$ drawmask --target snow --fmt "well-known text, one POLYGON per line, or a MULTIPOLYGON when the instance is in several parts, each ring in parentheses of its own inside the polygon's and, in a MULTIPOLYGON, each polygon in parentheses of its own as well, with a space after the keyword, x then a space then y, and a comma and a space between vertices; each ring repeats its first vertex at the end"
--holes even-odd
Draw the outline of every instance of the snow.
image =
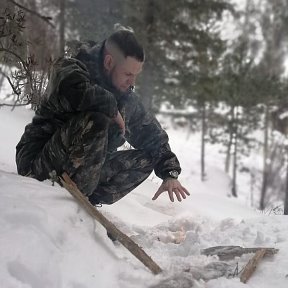
POLYGON ((17 108, 12 112, 8 107, 0 109, 0 238, 0 279, 1 287, 9 288, 70 287, 74 288, 105 287, 132 287, 178 287, 239 288, 243 287, 286 288, 288 284, 288 228, 286 216, 267 215, 245 205, 245 200, 230 198, 230 179, 223 171, 224 162, 223 155, 219 153, 220 145, 207 145, 207 181, 200 182, 200 134, 188 135, 186 130, 173 130, 167 121, 167 126, 171 147, 179 157, 183 170, 180 180, 192 195, 180 203, 170 203, 167 195, 162 194, 155 202, 151 200, 161 181, 153 175, 139 187, 123 199, 112 205, 99 208, 117 227, 132 238, 157 262, 164 272, 155 276, 118 242, 113 243, 107 236, 104 228, 87 214, 64 188, 52 185, 49 181, 39 182, 33 179, 22 177, 16 174, 15 157, 15 146, 34 113, 23 108, 17 108), (219 245, 237 245, 245 247, 271 247, 279 249, 278 254, 263 260, 247 284, 241 283, 238 277, 232 277, 238 265, 240 271, 252 255, 248 254, 232 261, 221 262, 217 257, 201 255, 201 249, 219 245))
POLYGON ((288 111, 287 111, 283 112, 283 113, 279 115, 279 119, 282 120, 288 117, 288 111))

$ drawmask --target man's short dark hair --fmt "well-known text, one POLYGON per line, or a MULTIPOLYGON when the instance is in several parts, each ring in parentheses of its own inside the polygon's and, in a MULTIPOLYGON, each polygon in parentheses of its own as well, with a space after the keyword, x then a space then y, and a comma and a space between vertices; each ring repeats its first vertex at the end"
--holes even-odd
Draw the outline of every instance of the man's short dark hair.
POLYGON ((145 57, 144 52, 144 50, 142 46, 138 41, 135 36, 135 35, 132 31, 126 30, 122 29, 124 30, 119 30, 110 35, 106 41, 112 44, 112 45, 116 45, 123 54, 125 58, 129 56, 134 58, 141 62, 144 62, 145 57))

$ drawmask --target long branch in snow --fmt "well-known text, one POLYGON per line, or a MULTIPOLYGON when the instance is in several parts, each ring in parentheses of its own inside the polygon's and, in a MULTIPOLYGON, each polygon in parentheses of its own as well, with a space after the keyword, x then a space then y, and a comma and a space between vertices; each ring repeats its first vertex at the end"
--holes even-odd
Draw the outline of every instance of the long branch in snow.
POLYGON ((140 247, 131 239, 127 235, 122 232, 111 222, 91 204, 78 188, 76 184, 70 178, 66 172, 62 174, 61 182, 63 185, 77 201, 82 207, 84 207, 87 212, 101 224, 105 227, 106 231, 114 238, 116 239, 125 247, 139 260, 148 268, 155 274, 158 274, 162 272, 162 269, 153 261, 151 257, 147 255, 145 251, 140 247))

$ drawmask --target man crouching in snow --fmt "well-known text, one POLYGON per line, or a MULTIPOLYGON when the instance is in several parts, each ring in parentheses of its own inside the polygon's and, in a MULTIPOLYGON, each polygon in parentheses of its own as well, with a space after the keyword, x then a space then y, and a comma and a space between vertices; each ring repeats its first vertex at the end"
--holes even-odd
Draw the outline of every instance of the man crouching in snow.
POLYGON ((87 43, 82 45, 74 58, 60 58, 53 67, 47 89, 47 98, 36 112, 32 122, 26 126, 25 131, 16 148, 16 161, 19 174, 35 178, 41 181, 50 178, 49 173, 55 171, 60 176, 64 171, 68 174, 78 187, 89 199, 92 204, 112 204, 126 195, 146 179, 154 169, 157 176, 163 179, 163 183, 155 194, 153 200, 157 199, 160 194, 167 191, 171 201, 174 201, 173 193, 179 201, 186 198, 189 193, 180 183, 177 178, 181 170, 178 159, 169 147, 167 135, 153 115, 145 110, 138 97, 133 91, 133 86, 137 77, 142 70, 144 62, 144 50, 135 37, 133 32, 126 30, 118 30, 103 42, 93 46, 87 43), (125 140, 136 149, 117 152, 117 148, 124 144, 125 140))

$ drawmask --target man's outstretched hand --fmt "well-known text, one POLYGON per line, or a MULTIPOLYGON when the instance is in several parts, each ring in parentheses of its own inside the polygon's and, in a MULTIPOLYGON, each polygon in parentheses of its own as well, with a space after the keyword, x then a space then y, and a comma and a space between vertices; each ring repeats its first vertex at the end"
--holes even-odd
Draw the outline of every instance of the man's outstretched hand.
POLYGON ((186 197, 190 195, 190 194, 186 188, 182 186, 178 180, 170 178, 166 179, 166 181, 165 179, 152 199, 152 200, 156 200, 159 196, 162 193, 167 191, 170 199, 173 203, 174 201, 173 192, 176 196, 176 197, 180 203, 183 200, 181 199, 186 199, 186 197))

